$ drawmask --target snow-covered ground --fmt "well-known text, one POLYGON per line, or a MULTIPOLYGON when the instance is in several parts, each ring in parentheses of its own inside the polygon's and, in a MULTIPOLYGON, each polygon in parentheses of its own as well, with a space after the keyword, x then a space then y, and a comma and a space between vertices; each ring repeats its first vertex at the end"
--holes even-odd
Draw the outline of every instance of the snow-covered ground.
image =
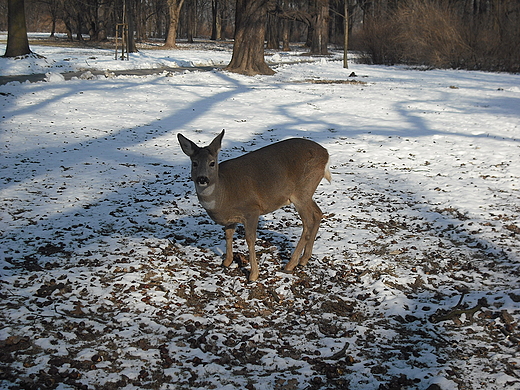
MULTIPOLYGON (((222 71, 169 73, 141 77, 129 76, 63 80, 59 72, 90 69, 157 68, 164 66, 226 64, 232 53, 221 45, 216 51, 186 45, 183 50, 142 50, 126 62, 113 60, 109 50, 31 47, 46 59, 26 61, 0 58, 1 75, 48 72, 47 82, 0 85, 1 112, 0 325, 0 388, 119 389, 155 388, 160 389, 520 389, 520 75, 446 70, 420 70, 352 64, 348 71, 337 58, 323 58, 311 63, 292 63, 303 57, 292 53, 269 54, 290 63, 277 65, 275 76, 247 77, 222 71), (332 184, 321 183, 314 198, 325 213, 310 265, 289 275, 281 271, 302 229, 294 208, 288 207, 262 217, 258 234, 259 281, 248 284, 243 267, 221 268, 224 240, 222 228, 212 222, 197 201, 189 175, 189 161, 175 140, 178 132, 203 145, 226 128, 221 156, 224 160, 289 137, 307 137, 327 147, 331 156, 332 184)), ((237 252, 247 253, 242 230, 234 240, 237 252)))
MULTIPOLYGON (((32 51, 38 55, 23 59, 8 60, 0 57, 0 76, 56 72, 74 72, 93 69, 102 70, 119 71, 132 69, 156 69, 174 67, 218 66, 227 65, 231 58, 232 43, 228 42, 209 42, 201 41, 194 44, 178 43, 179 50, 161 50, 161 44, 152 42, 140 44, 141 49, 136 53, 130 53, 127 60, 115 60, 116 54, 114 49, 103 49, 91 47, 76 48, 72 51, 68 46, 56 47, 45 45, 38 45, 39 40, 49 43, 48 34, 30 34, 35 43, 30 46, 32 51)), ((305 55, 305 50, 299 46, 296 52, 266 52, 266 59, 268 63, 306 62, 314 58, 305 55)), ((0 32, 0 41, 6 41, 7 37, 6 33, 0 32)), ((5 45, 0 45, 0 53, 5 53, 5 45)), ((59 37, 59 42, 63 42, 63 37, 59 37)), ((119 49, 118 58, 122 57, 119 49)))

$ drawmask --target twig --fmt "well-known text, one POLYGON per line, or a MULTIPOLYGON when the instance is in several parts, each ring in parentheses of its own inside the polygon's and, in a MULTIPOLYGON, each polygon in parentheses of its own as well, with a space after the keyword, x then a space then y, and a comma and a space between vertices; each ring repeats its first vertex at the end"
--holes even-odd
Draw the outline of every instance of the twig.
POLYGON ((484 307, 488 306, 486 298, 479 299, 477 305, 469 309, 465 309, 461 307, 465 292, 463 292, 461 297, 459 301, 455 307, 451 310, 447 312, 442 309, 431 315, 429 319, 431 323, 436 323, 449 320, 460 317, 462 314, 466 314, 466 315, 471 321, 474 314, 480 310, 484 307))
POLYGON ((109 323, 109 321, 100 319, 86 313, 82 312, 84 314, 77 314, 72 311, 64 312, 59 312, 55 304, 54 306, 54 311, 58 314, 64 317, 70 317, 78 319, 86 319, 105 324, 109 323))
POLYGON ((331 356, 327 358, 324 359, 326 360, 338 360, 346 356, 346 353, 350 345, 349 341, 348 343, 347 341, 342 349, 331 356))

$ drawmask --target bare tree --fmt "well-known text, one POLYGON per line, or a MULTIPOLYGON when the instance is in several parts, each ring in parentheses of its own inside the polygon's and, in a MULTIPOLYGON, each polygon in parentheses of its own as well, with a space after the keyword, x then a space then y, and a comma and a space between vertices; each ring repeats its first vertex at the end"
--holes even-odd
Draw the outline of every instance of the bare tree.
POLYGON ((308 27, 308 32, 309 36, 308 43, 310 47, 310 53, 317 55, 324 55, 328 54, 329 30, 329 0, 309 0, 308 7, 287 7, 287 4, 278 5, 269 12, 276 14, 279 18, 305 23, 308 27))
POLYGON ((348 68, 348 54, 349 32, 349 7, 348 0, 344 0, 344 36, 343 45, 344 49, 343 62, 343 66, 344 68, 348 68))
MULTIPOLYGON (((285 51, 290 51, 290 48, 289 44, 290 40, 290 29, 291 31, 290 23, 292 23, 290 20, 283 18, 281 20, 281 30, 282 50, 285 51)), ((288 1, 290 0, 281 0, 282 8, 287 6, 285 5, 290 2, 288 1)))
POLYGON ((212 27, 211 40, 220 40, 222 37, 222 19, 221 4, 220 0, 212 0, 212 27))
POLYGON ((329 27, 329 0, 313 0, 313 2, 310 13, 310 22, 312 30, 311 45, 311 54, 324 55, 328 55, 329 27))
POLYGON ((280 47, 280 31, 281 33, 280 24, 280 19, 276 17, 276 16, 272 14, 268 14, 267 20, 266 39, 266 48, 271 49, 278 50, 280 47))
POLYGON ((263 74, 270 75, 276 73, 266 64, 264 56, 264 44, 266 28, 266 23, 269 0, 237 0, 236 5, 236 10, 235 39, 233 49, 233 53, 231 61, 225 69, 229 71, 249 75, 263 74))
POLYGON ((198 7, 197 0, 187 0, 184 7, 185 13, 185 22, 187 41, 192 44, 196 35, 197 27, 197 9, 198 7))
POLYGON ((129 53, 134 53, 138 52, 135 41, 134 33, 136 29, 135 18, 136 20, 136 1, 132 0, 125 0, 126 6, 125 12, 126 12, 125 16, 126 22, 128 25, 127 45, 129 53))
POLYGON ((176 43, 177 31, 179 23, 180 14, 182 7, 184 3, 184 0, 167 0, 167 4, 169 12, 169 16, 170 20, 169 25, 167 36, 165 44, 165 47, 174 48, 176 47, 176 43))
POLYGON ((25 14, 25 9, 24 0, 8 0, 8 37, 6 51, 3 57, 12 57, 23 56, 31 53, 28 41, 25 14))
POLYGON ((55 37, 56 27, 57 22, 59 18, 60 8, 59 0, 38 0, 40 3, 45 4, 46 8, 47 13, 48 12, 51 19, 51 28, 50 37, 55 37))

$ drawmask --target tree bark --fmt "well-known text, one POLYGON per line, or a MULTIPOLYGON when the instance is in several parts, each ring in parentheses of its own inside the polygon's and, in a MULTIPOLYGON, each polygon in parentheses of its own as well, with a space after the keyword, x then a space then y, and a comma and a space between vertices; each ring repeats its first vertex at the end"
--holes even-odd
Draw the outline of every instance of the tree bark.
POLYGON ((344 46, 343 65, 344 69, 348 69, 348 54, 349 31, 349 15, 348 4, 348 0, 344 0, 344 46))
POLYGON ((50 38, 54 38, 55 37, 56 29, 57 22, 59 18, 58 11, 59 13, 59 3, 56 1, 50 1, 46 3, 48 11, 51 17, 52 22, 51 29, 50 38))
POLYGON ((233 49, 233 53, 231 61, 225 69, 229 71, 247 75, 255 75, 260 74, 271 75, 275 73, 267 64, 264 57, 264 44, 266 28, 267 11, 269 0, 237 0, 236 9, 235 39, 233 49))
POLYGON ((280 41, 279 36, 280 36, 279 31, 279 27, 280 21, 278 17, 272 14, 267 16, 266 49, 279 50, 280 46, 279 41, 280 41))
POLYGON ((6 51, 3 57, 14 57, 23 56, 31 53, 28 40, 27 33, 25 14, 24 0, 8 0, 8 37, 6 51))
POLYGON ((187 43, 193 43, 197 28, 197 4, 196 0, 189 0, 186 2, 185 9, 187 6, 186 13, 186 23, 187 43))
POLYGON ((312 18, 313 25, 311 43, 311 49, 309 53, 319 55, 325 55, 329 54, 328 49, 328 38, 329 0, 316 0, 316 10, 312 18))
POLYGON ((212 0, 212 27, 211 40, 220 40, 222 36, 221 35, 222 30, 221 9, 220 0, 212 0))
POLYGON ((290 29, 289 20, 284 19, 283 18, 281 22, 282 24, 282 51, 287 52, 291 50, 290 47, 290 29))
POLYGON ((79 42, 83 42, 84 41, 82 33, 83 20, 82 15, 79 11, 76 15, 76 25, 77 29, 76 34, 77 39, 79 42))
POLYGON ((128 26, 127 45, 128 53, 134 53, 138 52, 136 44, 134 35, 135 29, 135 8, 133 7, 135 3, 129 0, 126 0, 126 22, 128 26))
POLYGON ((102 3, 98 6, 97 13, 96 27, 95 36, 95 41, 108 41, 107 26, 109 11, 108 6, 106 3, 102 3))
POLYGON ((175 48, 176 44, 177 31, 179 22, 180 14, 184 1, 185 0, 167 0, 168 7, 170 20, 168 32, 164 47, 175 48))

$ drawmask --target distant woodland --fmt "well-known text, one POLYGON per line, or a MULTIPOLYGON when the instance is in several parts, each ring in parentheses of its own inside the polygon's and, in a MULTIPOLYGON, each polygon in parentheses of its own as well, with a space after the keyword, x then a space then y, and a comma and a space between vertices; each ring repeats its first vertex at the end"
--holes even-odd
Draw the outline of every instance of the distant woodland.
MULTIPOLYGON (((327 54, 327 47, 343 47, 345 30, 348 34, 349 49, 360 52, 363 61, 376 64, 395 64, 400 63, 419 66, 520 72, 520 1, 516 0, 249 0, 251 4, 264 2, 260 12, 266 13, 260 33, 264 35, 266 48, 289 51, 291 42, 306 43, 314 54, 327 54)), ((25 0, 27 30, 31 32, 47 32, 51 38, 56 33, 66 33, 69 40, 102 42, 114 38, 118 24, 126 23, 135 42, 155 40, 171 47, 179 40, 192 42, 196 39, 229 40, 234 39, 238 0, 25 0)), ((0 30, 7 31, 7 0, 0 0, 0 30)))

